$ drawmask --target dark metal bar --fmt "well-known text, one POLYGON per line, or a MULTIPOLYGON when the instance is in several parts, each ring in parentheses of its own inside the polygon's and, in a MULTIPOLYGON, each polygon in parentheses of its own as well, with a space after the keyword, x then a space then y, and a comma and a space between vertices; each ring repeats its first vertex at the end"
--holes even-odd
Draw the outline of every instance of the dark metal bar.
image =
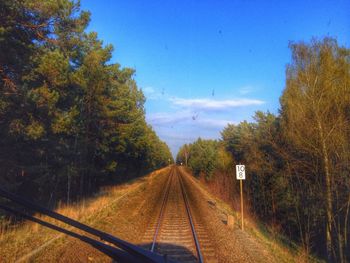
POLYGON ((35 211, 53 218, 84 231, 100 238, 101 239, 109 242, 137 257, 143 260, 143 262, 147 262, 151 263, 156 262, 164 262, 163 257, 152 252, 120 239, 102 231, 93 228, 58 213, 36 204, 21 197, 11 193, 4 189, 0 187, 0 195, 12 201, 22 205, 35 211))
POLYGON ((59 227, 27 214, 19 211, 0 204, 0 208, 14 214, 21 216, 21 217, 49 228, 60 232, 78 239, 90 245, 112 258, 124 262, 138 263, 142 263, 143 261, 134 257, 126 252, 115 247, 110 246, 103 243, 99 241, 95 240, 83 235, 78 234, 69 230, 59 227))
POLYGON ((194 225, 191 214, 189 204, 187 198, 187 197, 183 184, 181 176, 181 174, 179 175, 178 173, 179 182, 180 180, 181 189, 183 197, 185 203, 186 209, 189 219, 193 236, 195 243, 199 263, 205 262, 203 261, 203 257, 201 253, 200 248, 198 237, 197 237, 194 225))

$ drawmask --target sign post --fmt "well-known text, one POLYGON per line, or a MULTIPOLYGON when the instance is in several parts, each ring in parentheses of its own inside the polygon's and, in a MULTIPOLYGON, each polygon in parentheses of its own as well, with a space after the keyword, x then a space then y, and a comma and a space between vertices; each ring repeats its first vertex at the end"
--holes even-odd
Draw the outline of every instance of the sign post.
POLYGON ((245 180, 245 165, 236 165, 236 179, 240 181, 240 190, 241 208, 241 227, 243 231, 244 229, 244 218, 243 201, 243 180, 245 180))

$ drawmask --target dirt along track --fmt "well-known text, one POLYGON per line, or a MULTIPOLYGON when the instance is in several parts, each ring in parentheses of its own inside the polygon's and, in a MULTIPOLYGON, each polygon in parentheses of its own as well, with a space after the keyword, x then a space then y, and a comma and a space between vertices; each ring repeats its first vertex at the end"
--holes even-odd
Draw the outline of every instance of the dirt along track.
POLYGON ((162 200, 159 205, 161 206, 159 214, 147 230, 143 240, 144 247, 179 262, 217 262, 215 252, 211 245, 205 230, 197 221, 195 217, 193 217, 187 195, 183 186, 182 177, 178 170, 175 166, 170 171, 168 180, 164 189, 162 200))

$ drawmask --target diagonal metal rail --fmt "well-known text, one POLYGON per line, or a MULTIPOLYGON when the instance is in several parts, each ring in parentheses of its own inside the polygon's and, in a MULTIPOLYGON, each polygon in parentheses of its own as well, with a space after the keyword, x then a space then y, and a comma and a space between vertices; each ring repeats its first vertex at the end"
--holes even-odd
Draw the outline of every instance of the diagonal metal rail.
MULTIPOLYGON (((12 193, 0 187, 0 196, 5 198, 32 210, 48 216, 69 225, 88 233, 100 238, 102 240, 109 242, 123 250, 135 258, 142 261, 132 261, 132 258, 123 262, 147 262, 152 263, 175 262, 169 260, 167 261, 161 256, 153 252, 149 251, 104 232, 84 224, 53 211, 46 208, 12 193)), ((8 207, 2 205, 0 208, 15 214, 18 214, 27 219, 72 236, 92 245, 104 253, 115 259, 121 260, 125 254, 118 252, 115 247, 109 246, 101 242, 89 238, 51 224, 8 207)))
POLYGON ((199 242, 195 229, 191 213, 188 200, 183 183, 181 174, 178 174, 179 179, 182 193, 185 204, 188 217, 190 222, 192 233, 194 240, 196 248, 198 258, 198 262, 200 263, 204 262, 203 260, 203 256, 202 256, 199 242))
POLYGON ((139 259, 135 258, 131 255, 126 252, 115 247, 110 246, 98 241, 83 235, 81 235, 71 231, 44 221, 35 217, 29 215, 20 211, 14 209, 0 204, 0 208, 11 213, 22 217, 23 218, 39 224, 52 229, 73 237, 78 239, 84 242, 89 244, 112 258, 122 260, 125 262, 140 263, 143 262, 139 259))

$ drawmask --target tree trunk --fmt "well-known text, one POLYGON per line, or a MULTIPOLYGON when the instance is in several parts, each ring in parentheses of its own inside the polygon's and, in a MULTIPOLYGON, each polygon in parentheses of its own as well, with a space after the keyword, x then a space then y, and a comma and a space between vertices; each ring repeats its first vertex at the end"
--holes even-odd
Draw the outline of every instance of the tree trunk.
POLYGON ((329 162, 329 158, 324 135, 323 128, 319 119, 318 117, 317 119, 318 129, 319 133, 322 150, 323 168, 325 177, 326 203, 326 220, 327 218, 326 227, 326 248, 328 261, 331 262, 332 260, 332 216, 333 213, 332 202, 331 176, 329 162))
POLYGON ((69 206, 70 202, 70 195, 71 183, 70 168, 69 168, 67 176, 67 203, 69 206))
POLYGON ((344 242, 343 244, 343 239, 342 235, 341 226, 340 218, 338 217, 337 223, 338 231, 337 230, 338 236, 337 234, 338 244, 339 258, 341 263, 345 263, 344 257, 343 246, 344 242))
POLYGON ((350 253, 349 251, 350 249, 347 250, 348 246, 348 234, 349 236, 348 229, 348 221, 350 206, 350 192, 349 194, 347 203, 347 207, 345 215, 344 224, 344 247, 346 252, 345 253, 345 257, 349 257, 350 260, 350 253))

